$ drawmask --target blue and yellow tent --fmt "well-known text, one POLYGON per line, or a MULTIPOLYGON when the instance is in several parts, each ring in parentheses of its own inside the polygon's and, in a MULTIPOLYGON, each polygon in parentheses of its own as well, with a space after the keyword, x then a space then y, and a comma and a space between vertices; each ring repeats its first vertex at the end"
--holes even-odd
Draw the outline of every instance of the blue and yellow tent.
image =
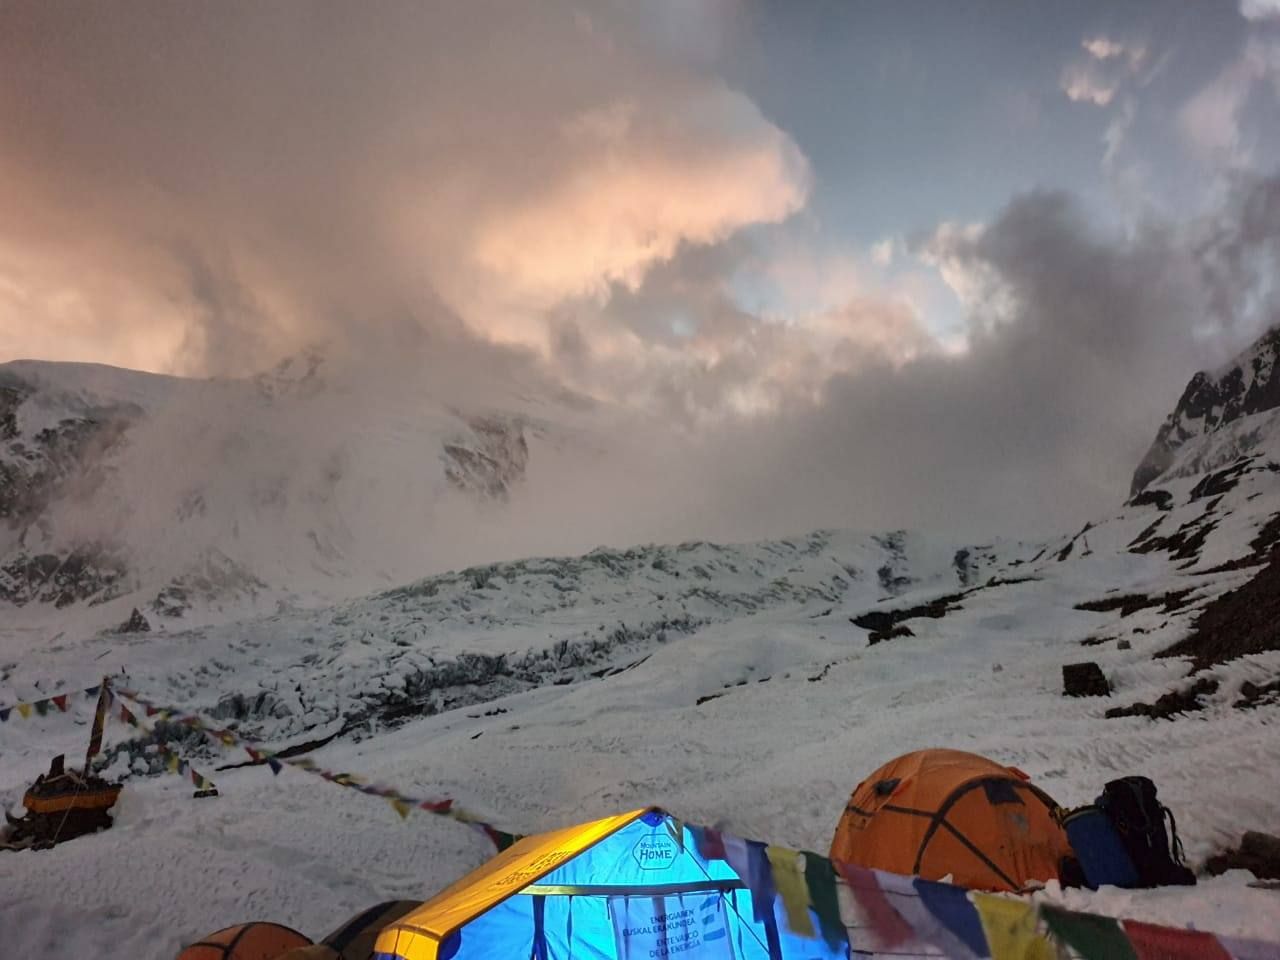
POLYGON ((648 808, 524 839, 381 932, 375 944, 375 960, 484 960, 491 957, 518 960, 832 960, 848 956, 846 946, 834 951, 821 941, 799 937, 788 931, 779 898, 771 898, 758 918, 743 880, 725 860, 702 858, 688 829, 660 809, 648 808))

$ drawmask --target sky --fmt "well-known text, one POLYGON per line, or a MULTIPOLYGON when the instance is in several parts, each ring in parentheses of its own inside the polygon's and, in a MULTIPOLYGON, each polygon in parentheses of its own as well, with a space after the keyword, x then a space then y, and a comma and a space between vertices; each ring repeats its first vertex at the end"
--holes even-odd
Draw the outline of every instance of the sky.
POLYGON ((1130 2, 602 0, 335 3, 75 4, 49 0, 0 0, 0 359, 83 360, 188 376, 247 376, 309 346, 354 357, 384 342, 388 377, 417 350, 443 352, 481 379, 518 364, 634 425, 648 455, 686 464, 664 478, 665 495, 697 504, 716 534, 763 535, 805 526, 916 527, 1031 532, 1070 527, 1122 501, 1133 469, 1194 370, 1221 364, 1275 320, 1280 240, 1280 4, 1277 0, 1130 2))

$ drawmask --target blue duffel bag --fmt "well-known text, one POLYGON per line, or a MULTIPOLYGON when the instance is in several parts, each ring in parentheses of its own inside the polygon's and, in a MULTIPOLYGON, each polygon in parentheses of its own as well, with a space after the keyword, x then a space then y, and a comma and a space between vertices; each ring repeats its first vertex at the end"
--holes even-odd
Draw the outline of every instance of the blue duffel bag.
POLYGON ((1140 876, 1117 830, 1105 812, 1096 805, 1088 805, 1072 811, 1063 818, 1063 824, 1070 844, 1083 872, 1086 885, 1092 889, 1105 885, 1129 888, 1140 887, 1140 876))

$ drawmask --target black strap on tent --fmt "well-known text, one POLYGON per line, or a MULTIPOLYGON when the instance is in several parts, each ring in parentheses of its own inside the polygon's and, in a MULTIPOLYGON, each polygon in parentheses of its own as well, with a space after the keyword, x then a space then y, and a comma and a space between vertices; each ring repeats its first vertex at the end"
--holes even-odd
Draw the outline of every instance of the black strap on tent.
MULTIPOLYGON (((1015 890, 1020 886, 1003 871, 984 853, 946 819, 947 815, 960 799, 976 789, 989 790, 988 784, 994 782, 1009 785, 1013 790, 1025 789, 1052 810, 1052 806, 1042 792, 1029 783, 1004 777, 981 777, 961 785, 954 790, 932 816, 930 824, 921 842, 913 867, 913 873, 919 874, 925 851, 939 828, 944 827, 975 855, 1005 883, 1015 890)), ((905 809, 900 812, 919 813, 905 809)))
POLYGON ((1011 878, 993 862, 990 858, 949 822, 944 821, 943 826, 950 833, 967 849, 977 857, 1007 885, 1014 890, 1019 889, 1019 884, 1011 878))
POLYGON ((847 812, 851 812, 857 815, 870 818, 875 816, 879 813, 885 811, 929 818, 933 818, 936 812, 905 807, 894 804, 886 803, 874 810, 866 810, 858 807, 851 802, 845 808, 847 812))

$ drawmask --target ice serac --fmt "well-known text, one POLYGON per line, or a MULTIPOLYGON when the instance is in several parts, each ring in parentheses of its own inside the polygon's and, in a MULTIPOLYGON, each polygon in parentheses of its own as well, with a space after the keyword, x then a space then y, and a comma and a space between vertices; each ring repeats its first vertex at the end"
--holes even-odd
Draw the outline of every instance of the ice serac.
POLYGON ((1223 368, 1213 372, 1198 372, 1192 377, 1174 410, 1160 427, 1155 440, 1134 473, 1130 494, 1139 493, 1159 477, 1186 476, 1219 467, 1260 448, 1280 432, 1280 371, 1280 326, 1275 326, 1223 368))

